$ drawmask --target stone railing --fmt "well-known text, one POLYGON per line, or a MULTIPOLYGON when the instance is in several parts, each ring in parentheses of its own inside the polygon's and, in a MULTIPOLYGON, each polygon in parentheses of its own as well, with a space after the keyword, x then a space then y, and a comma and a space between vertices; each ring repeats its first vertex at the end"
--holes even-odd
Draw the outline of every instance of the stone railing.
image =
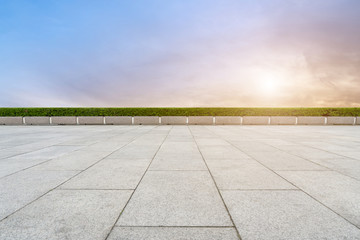
POLYGON ((161 117, 157 116, 104 116, 54 116, 52 117, 0 117, 0 125, 360 125, 360 117, 331 117, 297 116, 243 116, 218 116, 214 117, 210 116, 165 116, 161 117))

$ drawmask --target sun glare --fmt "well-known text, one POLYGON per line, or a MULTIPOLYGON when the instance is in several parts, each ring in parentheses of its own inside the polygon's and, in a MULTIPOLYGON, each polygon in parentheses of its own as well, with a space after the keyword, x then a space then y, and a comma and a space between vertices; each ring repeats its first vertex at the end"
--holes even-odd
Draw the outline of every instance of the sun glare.
POLYGON ((278 90, 278 85, 277 80, 270 78, 262 80, 262 85, 261 87, 263 92, 268 93, 272 93, 276 92, 277 88, 278 90))
POLYGON ((280 90, 281 85, 283 82, 283 80, 281 76, 277 76, 276 74, 264 74, 264 75, 259 77, 258 80, 258 87, 259 91, 263 94, 269 95, 273 95, 279 92, 280 90))

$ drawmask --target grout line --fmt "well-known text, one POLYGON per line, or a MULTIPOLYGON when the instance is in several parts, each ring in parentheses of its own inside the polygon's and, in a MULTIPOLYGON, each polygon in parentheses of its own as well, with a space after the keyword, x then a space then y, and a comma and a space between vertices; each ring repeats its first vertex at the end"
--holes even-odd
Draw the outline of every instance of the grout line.
POLYGON ((190 127, 188 127, 189 130, 196 144, 198 150, 201 155, 203 161, 211 177, 219 195, 225 208, 232 223, 235 228, 237 235, 240 240, 242 239, 238 230, 231 215, 227 206, 225 202, 214 178, 202 153, 194 135, 190 127))
MULTIPOLYGON (((128 200, 117 218, 114 223, 107 235, 105 239, 106 240, 107 240, 113 230, 116 225, 116 224, 125 210, 130 201, 138 187, 146 174, 147 173, 150 166, 155 158, 155 157, 161 148, 163 144, 169 135, 170 132, 173 127, 171 127, 164 139, 160 145, 155 153, 146 169, 138 183, 133 191, 130 196, 128 200)), ((158 126, 154 127, 157 128, 158 128, 158 126)))
POLYGON ((79 125, 79 118, 80 117, 76 116, 76 125, 79 125))
POLYGON ((110 189, 104 189, 88 188, 59 188, 55 190, 59 191, 57 190, 62 190, 77 191, 77 190, 81 191, 85 190, 84 191, 94 190, 92 191, 132 191, 135 189, 115 189, 117 188, 113 189, 114 188, 110 189))
POLYGON ((162 170, 152 169, 147 170, 150 171, 165 172, 163 171, 168 172, 176 171, 185 172, 190 172, 188 171, 192 172, 196 172, 201 171, 199 172, 206 171, 208 170, 189 170, 183 169, 185 170, 175 169, 162 170))
POLYGON ((150 226, 142 226, 134 225, 136 226, 130 225, 119 225, 115 227, 124 228, 128 228, 126 227, 133 228, 236 228, 233 226, 150 226))
POLYGON ((299 189, 221 189, 221 191, 302 191, 299 189))

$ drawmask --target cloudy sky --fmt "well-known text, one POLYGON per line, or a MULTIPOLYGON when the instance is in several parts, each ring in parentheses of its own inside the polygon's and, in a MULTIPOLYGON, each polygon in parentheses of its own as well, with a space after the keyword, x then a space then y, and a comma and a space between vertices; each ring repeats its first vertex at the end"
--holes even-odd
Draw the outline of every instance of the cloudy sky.
POLYGON ((0 0, 0 107, 27 106, 99 106, 124 107, 128 106, 189 107, 257 107, 270 106, 281 107, 294 106, 298 107, 313 106, 360 106, 360 0, 158 0, 61 0, 0 0))

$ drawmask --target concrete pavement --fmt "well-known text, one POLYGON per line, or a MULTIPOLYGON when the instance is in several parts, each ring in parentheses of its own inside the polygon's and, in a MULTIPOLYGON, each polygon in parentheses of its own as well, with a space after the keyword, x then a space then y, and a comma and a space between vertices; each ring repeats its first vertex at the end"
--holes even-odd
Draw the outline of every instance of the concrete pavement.
POLYGON ((123 125, 119 126, 0 126, 0 239, 192 239, 360 239, 360 127, 354 126, 180 126, 123 125))

